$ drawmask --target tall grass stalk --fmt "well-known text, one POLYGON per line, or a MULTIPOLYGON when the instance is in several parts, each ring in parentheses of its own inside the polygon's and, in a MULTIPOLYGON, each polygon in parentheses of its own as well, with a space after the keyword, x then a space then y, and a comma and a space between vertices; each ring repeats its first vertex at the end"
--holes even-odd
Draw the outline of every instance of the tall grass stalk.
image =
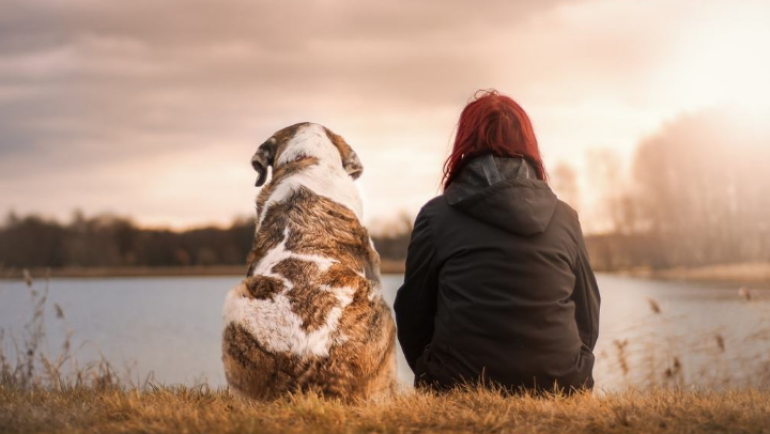
POLYGON ((63 309, 57 304, 53 304, 58 327, 65 329, 66 333, 58 352, 52 355, 48 347, 46 320, 45 314, 49 296, 50 276, 45 275, 42 287, 37 284, 28 271, 24 269, 23 278, 29 292, 32 309, 31 317, 23 327, 23 334, 21 339, 4 329, 0 329, 0 386, 20 390, 46 389, 51 390, 64 390, 70 388, 90 387, 100 389, 119 387, 123 383, 110 363, 104 358, 80 365, 72 352, 72 342, 73 332, 67 325, 63 309), (9 355, 6 349, 10 347, 14 350, 9 355))

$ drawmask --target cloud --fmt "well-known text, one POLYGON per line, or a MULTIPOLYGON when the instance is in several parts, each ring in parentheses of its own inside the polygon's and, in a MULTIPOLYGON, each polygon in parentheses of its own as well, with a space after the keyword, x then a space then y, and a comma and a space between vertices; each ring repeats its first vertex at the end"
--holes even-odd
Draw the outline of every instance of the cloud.
MULTIPOLYGON (((497 87, 515 96, 532 114, 548 161, 580 159, 587 147, 623 145, 629 152, 638 137, 679 112, 685 103, 662 104, 671 92, 659 75, 680 51, 678 44, 694 17, 684 3, 613 1, 455 1, 393 2, 341 1, 189 1, 5 0, 0 21, 0 208, 67 216, 75 206, 91 212, 105 210, 135 215, 140 222, 182 225, 227 220, 235 213, 252 213, 253 188, 247 160, 259 142, 281 127, 304 119, 324 123, 351 141, 367 167, 362 182, 371 216, 388 216, 403 208, 413 212, 436 191, 441 166, 459 111, 476 88, 497 87)), ((718 11, 722 2, 685 2, 718 11)))

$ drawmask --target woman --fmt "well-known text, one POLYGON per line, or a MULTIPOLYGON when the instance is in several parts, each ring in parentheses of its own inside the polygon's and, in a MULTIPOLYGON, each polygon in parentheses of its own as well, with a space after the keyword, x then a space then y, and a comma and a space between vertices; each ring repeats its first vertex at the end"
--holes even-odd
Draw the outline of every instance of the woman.
POLYGON ((408 251, 404 284, 398 291, 395 307, 399 339, 406 359, 415 374, 415 386, 444 390, 464 382, 495 384, 510 390, 575 390, 592 388, 593 350, 598 336, 600 295, 588 258, 577 214, 550 190, 531 122, 522 108, 510 98, 491 90, 480 94, 461 113, 454 148, 444 167, 444 194, 426 203, 417 217, 408 251))

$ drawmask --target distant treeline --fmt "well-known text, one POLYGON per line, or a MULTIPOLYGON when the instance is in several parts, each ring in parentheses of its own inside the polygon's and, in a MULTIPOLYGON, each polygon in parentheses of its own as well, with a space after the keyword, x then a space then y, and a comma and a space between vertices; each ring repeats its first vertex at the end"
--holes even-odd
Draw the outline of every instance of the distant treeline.
POLYGON ((169 230, 140 228, 128 218, 105 215, 88 218, 78 213, 71 223, 66 224, 33 216, 18 217, 10 216, 0 230, 0 262, 7 267, 92 267, 147 266, 231 265, 243 263, 250 249, 254 230, 254 223, 250 220, 237 220, 227 229, 211 227, 178 232, 169 230))
MULTIPOLYGON (((656 269, 731 263, 770 261, 770 135, 767 123, 754 123, 718 111, 681 117, 667 125, 657 134, 640 143, 632 163, 629 176, 620 176, 618 161, 599 155, 590 161, 586 169, 604 179, 591 195, 601 195, 602 213, 609 221, 606 234, 587 236, 586 241, 594 267, 600 270, 614 270, 641 267, 656 269)), ((128 219, 106 215, 89 218, 77 213, 69 224, 64 224, 34 216, 19 217, 11 214, 0 228, 0 265, 7 267, 100 267, 145 266, 153 267, 231 265, 243 264, 251 245, 255 226, 253 219, 238 219, 228 228, 202 228, 178 232, 138 227, 128 219)), ((399 263, 405 258, 412 226, 412 218, 402 215, 372 238, 383 260, 399 263)), ((551 182, 567 201, 580 195, 573 169, 551 171, 551 182)))
MULTIPOLYGON (((78 212, 70 223, 66 224, 32 215, 20 217, 12 213, 0 227, 0 265, 9 268, 118 267, 161 267, 184 266, 243 265, 252 243, 255 226, 254 219, 237 219, 227 228, 208 227, 181 231, 141 228, 127 218, 105 215, 86 217, 78 212)), ((403 260, 411 227, 399 233, 374 237, 374 242, 384 259, 403 260)))

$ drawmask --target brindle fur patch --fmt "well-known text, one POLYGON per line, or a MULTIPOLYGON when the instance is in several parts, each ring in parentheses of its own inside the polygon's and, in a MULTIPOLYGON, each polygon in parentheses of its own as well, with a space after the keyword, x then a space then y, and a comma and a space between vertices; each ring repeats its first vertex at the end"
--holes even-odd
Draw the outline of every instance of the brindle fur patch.
POLYGON ((244 282, 249 293, 252 298, 261 300, 268 299, 273 300, 275 295, 281 293, 284 289, 284 285, 282 281, 274 277, 259 275, 246 278, 244 282))
MULTIPOLYGON (((368 263, 380 259, 372 257, 373 252, 369 243, 369 232, 362 226, 353 212, 346 207, 319 195, 302 186, 283 203, 287 206, 275 210, 285 214, 289 223, 289 236, 286 242, 286 249, 302 254, 320 255, 333 258, 357 271, 365 272, 368 263)), ((273 210, 268 210, 268 217, 273 210)))
POLYGON ((274 353, 268 350, 245 329, 236 323, 226 326, 223 337, 223 359, 227 381, 234 392, 255 399, 273 399, 290 392, 314 391, 330 397, 339 397, 346 400, 354 400, 391 392, 394 386, 395 366, 395 328, 380 323, 380 331, 386 331, 370 342, 360 339, 350 344, 332 347, 328 357, 311 357, 304 359, 285 353, 274 353))
POLYGON ((338 299, 330 292, 322 290, 318 286, 319 266, 315 263, 292 258, 283 261, 273 266, 273 271, 280 274, 292 283, 293 287, 286 295, 290 302, 293 310, 303 321, 302 326, 308 333, 318 329, 324 324, 329 313, 338 303, 338 299))
POLYGON ((223 357, 227 381, 231 388, 253 398, 274 398, 282 391, 293 391, 297 389, 292 387, 297 374, 303 371, 312 364, 308 361, 301 361, 298 357, 281 353, 273 353, 265 348, 246 330, 240 325, 232 323, 225 328, 223 339, 223 357))
POLYGON ((279 167, 274 169, 272 181, 260 191, 257 201, 257 211, 258 219, 262 214, 264 205, 268 199, 283 180, 305 169, 318 164, 318 159, 314 157, 303 157, 303 158, 284 164, 279 167))
MULTIPOLYGON (((249 266, 246 276, 250 276, 253 272, 253 267, 263 258, 266 253, 280 244, 283 239, 283 229, 285 229, 285 225, 269 225, 263 224, 260 229, 260 233, 255 236, 252 248, 247 258, 247 262, 249 266)), ((278 185, 288 177, 312 166, 318 164, 318 159, 314 157, 306 157, 301 159, 285 164, 275 170, 271 182, 262 189, 257 200, 257 221, 262 214, 265 203, 278 185)))

